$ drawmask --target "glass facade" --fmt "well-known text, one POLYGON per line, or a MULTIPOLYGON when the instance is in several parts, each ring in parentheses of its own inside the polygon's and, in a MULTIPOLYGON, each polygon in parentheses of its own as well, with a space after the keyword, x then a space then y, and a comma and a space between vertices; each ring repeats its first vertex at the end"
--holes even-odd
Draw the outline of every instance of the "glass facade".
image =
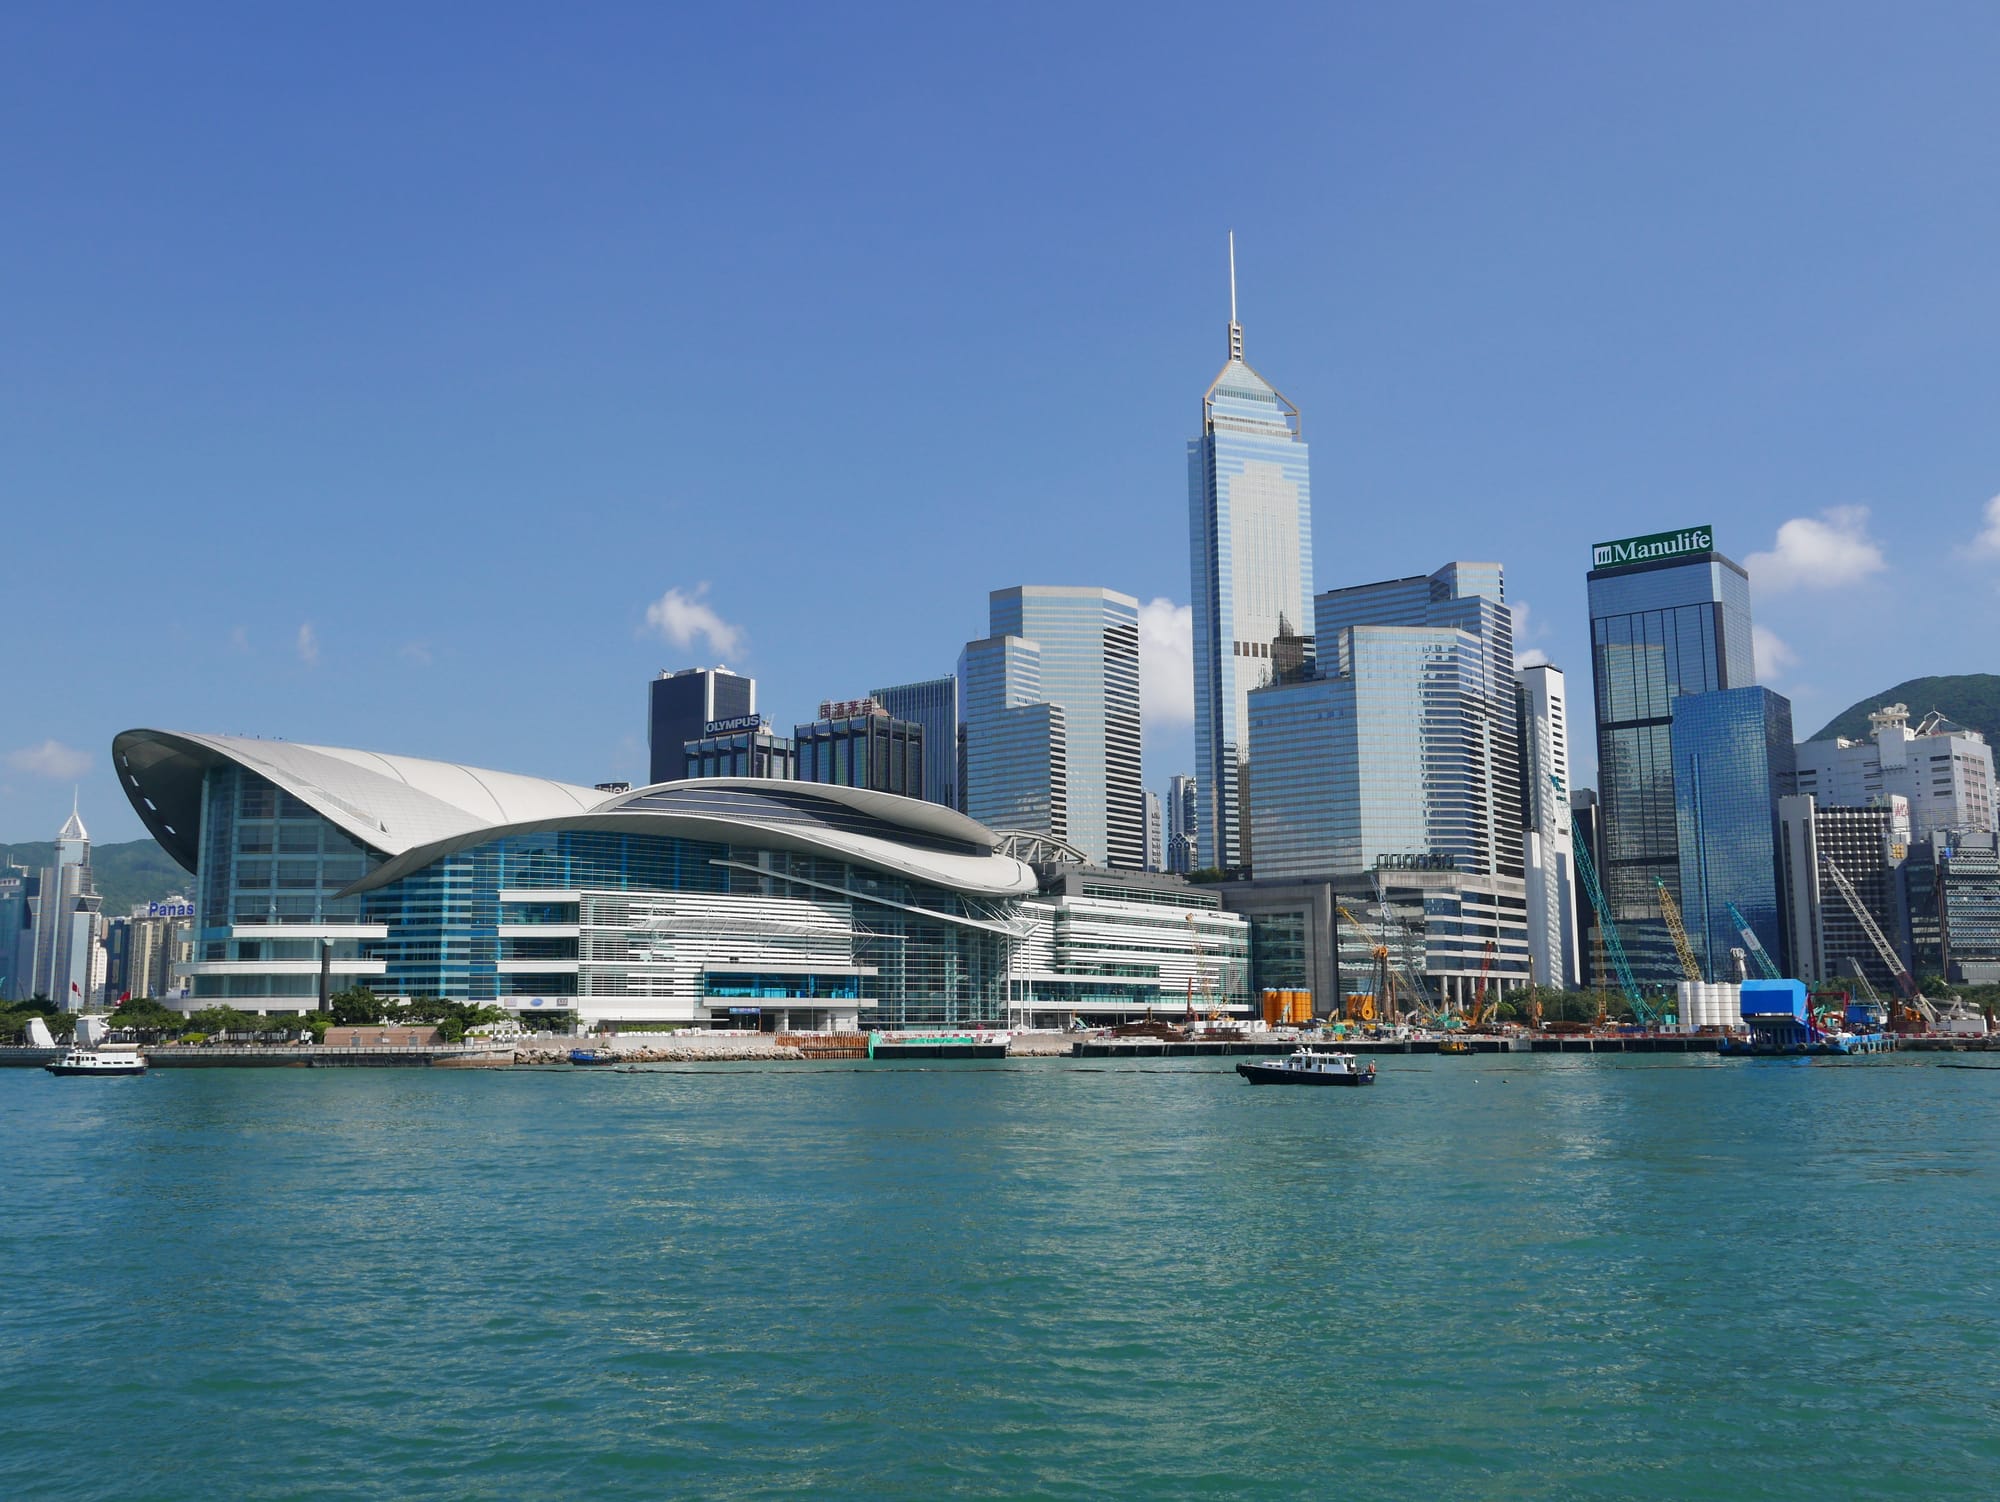
POLYGON ((924 738, 922 798, 947 807, 961 808, 956 775, 960 718, 958 678, 947 673, 944 677, 873 690, 871 695, 895 718, 921 725, 924 738))
POLYGON ((964 813, 993 829, 1016 830, 1066 840, 1069 832, 1067 725, 1064 709, 1043 699, 1040 643, 1015 636, 997 636, 967 643, 959 662, 963 718, 960 731, 958 784, 964 813))
POLYGON ((746 730, 702 736, 685 744, 684 777, 689 778, 755 778, 792 779, 796 773, 796 754, 793 742, 766 729, 746 730))
POLYGON ((751 715, 755 710, 755 680, 718 668, 692 668, 674 672, 664 672, 650 682, 648 712, 649 780, 654 783, 677 780, 684 775, 686 743, 703 737, 709 723, 751 715))
POLYGON ((1039 698, 1063 710, 1066 741, 1067 839, 1094 864, 1123 869, 1144 869, 1145 853, 1139 685, 1137 600, 1113 591, 1080 587, 1018 586, 991 593, 989 629, 993 638, 1015 638, 1036 643, 1039 663, 1039 698))
POLYGON ((1511 628, 1498 565, 1453 564, 1431 576, 1329 592, 1316 601, 1321 627, 1316 679, 1262 688, 1250 695, 1252 742, 1258 773, 1248 782, 1256 874, 1261 880, 1358 872, 1392 861, 1416 859, 1466 873, 1519 877, 1522 871, 1521 796, 1511 628))
POLYGON ((1678 838, 1679 900, 1685 929, 1705 980, 1726 981, 1732 979, 1731 949, 1746 947, 1728 907, 1733 903, 1781 970, 1788 962, 1783 939, 1778 871, 1778 799, 1794 792, 1794 748, 1790 701, 1767 689, 1753 686, 1673 698, 1671 732, 1678 838))
POLYGON ((1662 884, 1685 906, 1679 871, 1680 840, 1672 754, 1673 701, 1680 696, 1751 686, 1754 679, 1749 582, 1742 567, 1711 551, 1658 563, 1592 570, 1587 579, 1591 619, 1603 862, 1600 876, 1627 956, 1641 985, 1670 985, 1682 975, 1656 894, 1662 884))
POLYGON ((796 777, 803 781, 862 788, 920 799, 924 798, 925 734, 923 726, 882 713, 868 713, 842 716, 795 726, 793 740, 796 758, 796 777))
POLYGON ((1309 458, 1297 410, 1243 361, 1241 328, 1231 322, 1229 359, 1204 396, 1202 433, 1188 445, 1190 547, 1196 714, 1197 784, 1202 805, 1196 831, 1200 866, 1232 868, 1251 862, 1243 784, 1249 762, 1249 692, 1272 679, 1272 646, 1285 626, 1308 636, 1314 633, 1309 458))
POLYGON ((359 981, 375 982, 381 969, 365 951, 363 901, 338 894, 380 864, 381 857, 271 781, 238 765, 211 768, 204 777, 201 834, 202 843, 190 991, 197 1001, 258 1001, 294 1009, 317 1005, 322 941, 330 945, 331 986, 336 991, 359 981))

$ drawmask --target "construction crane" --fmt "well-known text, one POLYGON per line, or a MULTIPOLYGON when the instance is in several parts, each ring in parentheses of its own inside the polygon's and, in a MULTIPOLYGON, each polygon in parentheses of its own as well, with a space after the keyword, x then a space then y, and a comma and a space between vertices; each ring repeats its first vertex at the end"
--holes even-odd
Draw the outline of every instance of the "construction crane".
POLYGON ((1388 899, 1380 870, 1373 875, 1377 901, 1382 915, 1383 941, 1387 945, 1393 933, 1392 955, 1404 985, 1412 996, 1421 1021, 1428 1025, 1437 1021, 1444 1008, 1432 1004, 1424 979, 1411 965, 1410 956, 1416 949, 1416 939, 1402 925, 1388 899))
POLYGON ((1782 978, 1778 968, 1745 917, 1733 902, 1725 902, 1725 908, 1744 941, 1746 956, 1754 965, 1760 979, 1774 980, 1782 978))
POLYGON ((1938 1022, 1937 1012, 1921 994, 1913 978, 1883 934, 1881 929, 1863 903, 1848 877, 1831 859, 1823 856, 1821 862, 1822 869, 1839 893, 1893 979, 1903 1001, 1906 1014, 1921 1018, 1928 1026, 1935 1027, 1938 1022))
MULTIPOLYGON (((1607 900, 1603 891, 1580 822, 1572 820, 1574 861, 1598 920, 1598 932, 1602 943, 1612 962, 1621 990, 1641 1021, 1650 1020, 1652 1014, 1633 974, 1607 900)), ((1566 796, 1560 778, 1552 773, 1549 778, 1558 793, 1566 796)))
POLYGON ((1424 992, 1410 980, 1407 967, 1396 965, 1386 934, 1377 938, 1350 909, 1337 905, 1337 912, 1369 947, 1373 964, 1373 1004, 1376 1016, 1362 1016, 1360 1020, 1390 1022, 1402 1021, 1404 992, 1410 992, 1411 1009, 1421 1022, 1431 1022, 1435 1015, 1424 992))
POLYGON ((1490 938, 1485 941, 1475 994, 1474 1007, 1466 1022, 1467 1030, 1476 1029, 1486 1018, 1488 977, 1496 950, 1495 942, 1490 938))
POLYGON ((1662 879, 1655 877, 1659 905, 1672 938, 1685 979, 1698 984, 1705 979, 1686 932, 1678 904, 1662 879))

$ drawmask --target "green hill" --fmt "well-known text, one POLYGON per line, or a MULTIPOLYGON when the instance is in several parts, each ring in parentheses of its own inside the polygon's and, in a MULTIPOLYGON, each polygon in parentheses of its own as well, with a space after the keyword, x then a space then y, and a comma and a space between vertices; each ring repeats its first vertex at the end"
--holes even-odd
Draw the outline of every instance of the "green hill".
POLYGON ((1965 675, 1924 677, 1907 681, 1857 702, 1809 739, 1864 738, 1869 734, 1868 714, 1886 705, 1903 702, 1908 708, 1913 726, 1934 709, 1966 728, 1982 732, 1990 744, 2000 746, 2000 675, 1982 673, 1965 675))
MULTIPOLYGON (((174 895, 191 895, 194 880, 150 838, 130 842, 92 845, 91 854, 93 873, 106 915, 123 916, 133 905, 174 895)), ((53 863, 56 848, 52 842, 42 841, 0 846, 0 865, 10 862, 36 871, 53 863)))

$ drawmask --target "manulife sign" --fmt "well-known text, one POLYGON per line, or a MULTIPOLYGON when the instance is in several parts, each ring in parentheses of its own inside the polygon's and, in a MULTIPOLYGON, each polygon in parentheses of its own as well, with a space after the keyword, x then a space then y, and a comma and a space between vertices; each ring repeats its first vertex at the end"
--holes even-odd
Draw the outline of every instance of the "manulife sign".
POLYGON ((1712 527, 1704 525, 1668 532, 1593 544, 1592 568, 1602 569, 1646 562, 1709 551, 1713 545, 1712 527))

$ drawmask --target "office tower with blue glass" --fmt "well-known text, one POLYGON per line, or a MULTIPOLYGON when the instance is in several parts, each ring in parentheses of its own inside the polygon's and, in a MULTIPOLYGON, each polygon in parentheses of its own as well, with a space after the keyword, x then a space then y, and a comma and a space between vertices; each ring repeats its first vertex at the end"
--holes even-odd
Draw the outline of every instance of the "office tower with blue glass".
POLYGON ((648 727, 649 783, 676 781, 684 775, 687 743, 704 737, 710 723, 735 720, 756 714, 755 680, 719 667, 662 671, 649 685, 648 727))
POLYGON ((1680 909, 1692 950, 1706 981, 1733 980, 1731 948, 1748 948, 1730 908, 1741 914, 1764 950, 1782 970, 1786 963, 1778 872, 1779 800, 1795 792, 1795 753, 1790 702, 1767 688, 1754 686, 1674 697, 1670 730, 1678 843, 1680 909))
POLYGON ((1641 986, 1669 987, 1683 976, 1657 894, 1663 885, 1684 907, 1671 740, 1675 698, 1755 684, 1749 580, 1746 570, 1714 548, 1712 527, 1700 526, 1595 545, 1587 581, 1591 626, 1603 861, 1600 876, 1623 947, 1641 986))
POLYGON ((953 808, 960 807, 957 785, 958 732, 960 720, 958 678, 950 674, 937 678, 876 689, 870 695, 895 718, 922 726, 924 739, 923 799, 953 808))
POLYGON ((1298 410, 1244 360, 1243 329, 1237 320, 1233 239, 1230 252, 1231 305, 1227 361, 1204 395, 1202 431, 1188 447, 1191 574, 1200 866, 1237 869, 1253 863, 1244 790, 1249 780, 1249 692, 1272 679, 1272 648, 1286 625, 1306 637, 1314 636, 1309 463, 1298 410))
POLYGON ((1133 597, 1097 587, 1018 586, 994 591, 989 598, 991 637, 1033 641, 1037 645, 1039 697, 1063 710, 1066 741, 1067 838, 1093 865, 1142 870, 1145 856, 1138 656, 1138 603, 1133 597))
POLYGON ((958 781, 963 812, 992 829, 1024 832, 1066 841, 1068 834, 1068 746, 1065 710, 1043 698, 1040 643, 1015 636, 994 636, 965 644, 956 673, 961 687, 958 781))
POLYGON ((793 727, 796 780, 872 790, 917 799, 923 798, 924 731, 921 725, 895 718, 874 698, 820 703, 818 720, 793 727))
POLYGON ((1316 676, 1251 691, 1249 809, 1256 879, 1347 878, 1353 891, 1395 902, 1423 941, 1425 969, 1452 996, 1466 995, 1487 980, 1514 986, 1531 975, 1523 862, 1522 795, 1511 623, 1499 564, 1460 562, 1428 575, 1327 592, 1316 599, 1316 676))

